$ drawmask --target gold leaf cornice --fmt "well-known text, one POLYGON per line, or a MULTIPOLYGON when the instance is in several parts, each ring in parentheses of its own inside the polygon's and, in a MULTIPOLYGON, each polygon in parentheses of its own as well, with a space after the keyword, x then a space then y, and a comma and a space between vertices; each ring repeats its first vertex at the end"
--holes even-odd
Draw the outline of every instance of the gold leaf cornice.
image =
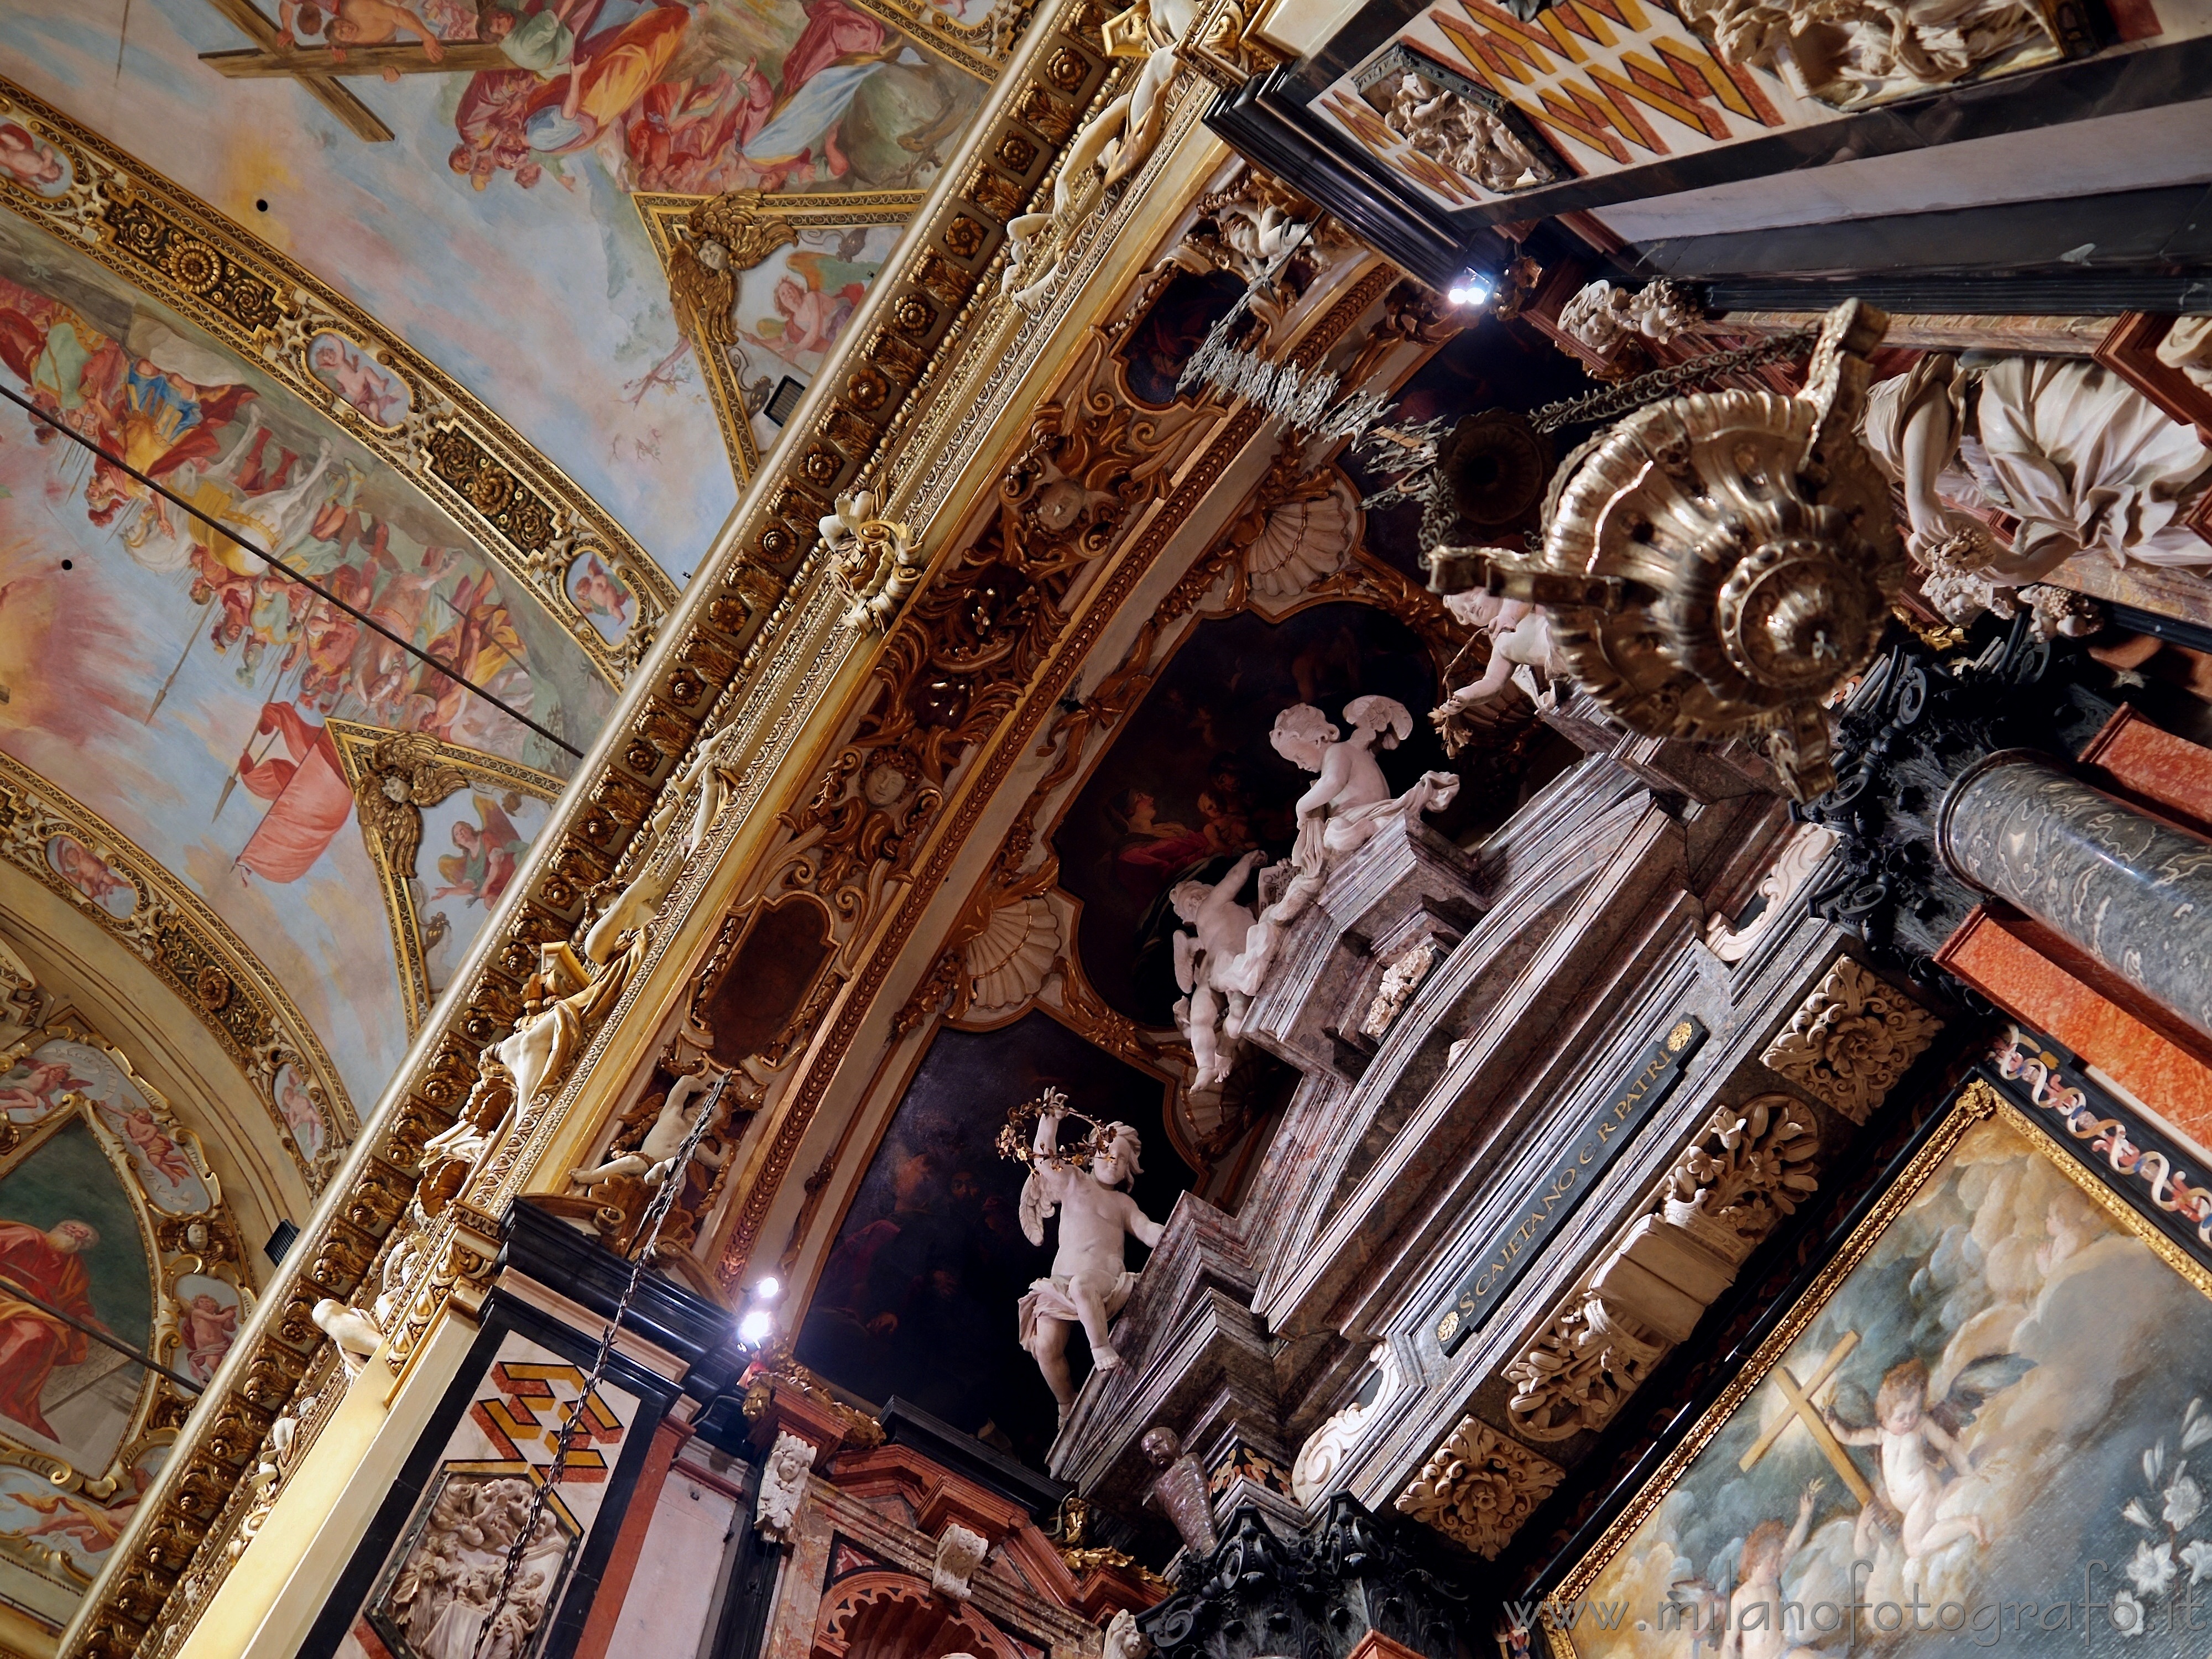
POLYGON ((248 1082, 311 1191, 320 1193, 360 1124, 343 1083, 311 1024, 247 945, 196 895, 104 818, 16 761, 0 753, 0 856, 64 898, 153 969, 222 1046, 248 1082), (62 877, 48 850, 66 835, 129 883, 133 897, 129 912, 120 916, 62 877), (311 1097, 325 1115, 331 1143, 311 1158, 295 1139, 275 1098, 277 1073, 289 1064, 304 1075, 311 1097))
MULTIPOLYGON (((913 441, 918 419, 945 391, 940 360, 975 343, 956 331, 957 320, 988 300, 1011 219, 1045 185, 1080 112, 1109 82, 1097 0, 1061 0, 1016 49, 978 122, 830 362, 769 470, 749 490, 736 527, 689 590, 652 656, 645 682, 628 687, 622 717, 606 727, 456 991, 386 1092, 370 1131, 354 1145, 337 1184, 389 1195, 368 1212, 333 1202, 319 1208, 247 1332, 222 1397, 207 1402, 145 1499, 64 1643, 65 1653, 113 1659, 179 1643, 240 1554, 228 1546, 245 1507, 224 1504, 271 1424, 310 1376, 323 1340, 306 1315, 319 1295, 350 1296, 368 1274, 419 1179, 422 1142, 453 1120, 476 1078, 477 1055, 510 1030, 541 943, 569 939, 584 915, 586 894, 611 874, 667 783, 710 722, 743 726, 751 759, 729 794, 728 821, 743 822, 856 644, 835 625, 840 605, 818 579, 792 587, 818 543, 816 522, 866 466, 913 441), (772 677, 768 665, 789 658, 795 678, 772 677), (214 1436, 218 1418, 237 1432, 214 1436)), ((691 872, 670 897, 671 912, 696 896, 702 874, 691 872)), ((579 1078, 593 1064, 597 1043, 578 1065, 579 1078)))
POLYGON ((478 539, 485 553, 536 599, 610 683, 620 684, 678 598, 677 586, 609 514, 474 396, 349 299, 107 141, 0 76, 0 111, 25 124, 63 154, 70 168, 66 189, 45 196, 0 170, 0 203, 202 327, 399 472, 478 539), (329 334, 351 344, 405 387, 407 407, 389 424, 373 420, 313 375, 307 362, 310 343, 329 334), (563 583, 568 568, 588 551, 618 570, 639 600, 639 617, 621 644, 610 644, 568 598, 563 583))

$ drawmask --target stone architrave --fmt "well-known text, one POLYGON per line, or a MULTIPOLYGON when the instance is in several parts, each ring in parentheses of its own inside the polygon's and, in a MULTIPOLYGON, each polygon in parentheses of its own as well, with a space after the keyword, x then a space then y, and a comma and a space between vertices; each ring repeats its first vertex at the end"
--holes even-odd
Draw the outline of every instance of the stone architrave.
POLYGON ((1413 1481, 1394 1501, 1395 1508, 1484 1558, 1492 1560, 1565 1476, 1563 1468, 1469 1414, 1431 1454, 1413 1481))
POLYGON ((1944 1023, 1848 956, 1838 959, 1760 1057, 1763 1064, 1862 1125, 1926 1048, 1944 1023))

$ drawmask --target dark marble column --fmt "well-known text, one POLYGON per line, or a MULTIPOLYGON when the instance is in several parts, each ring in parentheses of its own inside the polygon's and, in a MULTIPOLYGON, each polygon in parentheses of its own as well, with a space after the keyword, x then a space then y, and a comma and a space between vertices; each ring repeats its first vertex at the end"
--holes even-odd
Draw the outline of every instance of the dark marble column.
POLYGON ((2115 972, 2198 1030, 2212 1036, 2212 843, 2083 783, 2046 753, 2012 749, 1991 755, 1965 773, 1948 793, 1938 818, 1937 843, 1946 864, 1972 885, 2018 907, 2115 972))

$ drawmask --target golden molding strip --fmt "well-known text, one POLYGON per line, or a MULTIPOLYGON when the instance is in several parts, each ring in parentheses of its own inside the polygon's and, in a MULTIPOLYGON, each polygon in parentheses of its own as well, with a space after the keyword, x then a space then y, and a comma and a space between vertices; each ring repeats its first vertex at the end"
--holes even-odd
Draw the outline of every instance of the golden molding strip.
MULTIPOLYGON (((301 1392, 326 1342, 308 1316, 318 1297, 350 1297, 370 1274, 420 1180, 423 1142, 455 1118, 474 1081, 479 1053, 510 1031, 542 943, 568 939, 583 917, 586 893, 611 872, 707 723, 744 682, 764 696, 763 670, 787 635, 807 626, 791 583, 819 544, 816 521, 868 465, 909 443, 950 378, 945 362, 975 343, 957 325, 993 295, 1007 224, 1045 189, 1069 137, 1110 79, 1098 0, 1061 0, 1024 39, 955 164, 933 191, 895 266, 884 270, 822 377, 840 394, 814 398, 741 503, 737 526, 685 594, 679 628, 655 650, 648 684, 630 688, 622 720, 608 728, 597 774, 577 778, 532 855, 526 889, 505 910, 474 980, 447 1000, 380 1107, 375 1132, 349 1154, 345 1203, 320 1207, 289 1255, 220 1401, 197 1415, 146 1498, 70 1640, 72 1655, 106 1659, 174 1650, 238 1558, 229 1546, 252 1505, 245 1477, 262 1455, 270 1427, 301 1392)), ((474 1257, 457 1234, 410 1238, 422 1271, 410 1287, 406 1327, 432 1320, 474 1257)), ((835 663, 817 663, 823 684, 835 663)))
POLYGON ((65 179, 38 191, 0 169, 0 203, 206 330, 398 471, 480 541, 484 552, 538 600, 611 683, 621 684, 677 601, 678 587, 607 512, 467 391, 336 290, 88 129, 0 76, 0 111, 52 146, 65 166, 65 179), (395 422, 374 417, 347 402, 310 372, 308 356, 316 341, 335 337, 371 359, 401 386, 407 409, 395 422), (566 594, 566 572, 588 554, 616 568, 639 599, 639 617, 621 644, 610 644, 566 594))
MULTIPOLYGON (((906 223, 927 196, 924 190, 903 190, 867 192, 830 192, 767 195, 761 199, 760 213, 785 220, 799 229, 906 223)), ((732 468, 741 487, 760 471, 762 457, 736 366, 726 351, 701 352, 695 341, 694 348, 732 468)), ((641 217, 665 276, 677 239, 676 226, 709 197, 660 192, 634 192, 631 198, 641 217)))
POLYGON ((358 1118, 334 1066, 308 1021, 244 941, 193 893, 106 820, 11 757, 0 753, 0 855, 61 896, 149 965, 215 1036, 250 1084, 312 1192, 321 1191, 359 1127, 358 1118), (312 1152, 300 1144, 280 1103, 280 1091, 303 1091, 324 1122, 325 1145, 312 1152))
POLYGON ((561 778, 501 757, 414 732, 404 732, 333 718, 325 724, 337 750, 347 782, 355 792, 362 834, 379 877, 410 1037, 421 1029, 441 988, 430 985, 419 902, 423 807, 434 805, 465 789, 495 795, 511 792, 548 803, 557 799, 565 781, 561 778))

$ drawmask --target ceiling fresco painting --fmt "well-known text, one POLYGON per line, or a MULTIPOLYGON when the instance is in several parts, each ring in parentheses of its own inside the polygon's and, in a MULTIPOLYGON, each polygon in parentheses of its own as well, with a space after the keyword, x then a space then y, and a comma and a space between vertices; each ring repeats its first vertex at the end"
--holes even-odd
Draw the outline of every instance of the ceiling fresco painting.
MULTIPOLYGON (((0 39, 40 94, 141 157, 333 285, 451 374, 619 520, 678 582, 687 578, 736 499, 712 389, 676 319, 664 273, 632 194, 759 190, 781 195, 921 191, 933 179, 986 93, 1000 40, 989 21, 963 26, 959 10, 924 4, 919 29, 901 28, 896 12, 846 1, 586 0, 560 9, 431 1, 421 9, 286 0, 278 17, 198 0, 156 0, 132 9, 118 58, 115 18, 59 0, 33 0, 0 17, 0 39)), ((854 273, 832 268, 802 276, 798 351, 817 354, 854 273)), ((811 248, 847 265, 878 263, 893 237, 871 234, 865 249, 811 248)), ((771 277, 754 321, 777 320, 771 277)))
MULTIPOLYGON (((197 894, 297 998, 353 1094, 372 1099, 405 1047, 409 1024, 386 936, 377 879, 353 820, 354 799, 325 722, 333 717, 416 732, 543 774, 565 770, 569 754, 493 704, 495 698, 580 748, 604 718, 613 694, 570 634, 416 489, 263 374, 93 263, 18 221, 0 216, 0 383, 236 533, 220 533, 47 425, 11 408, 0 416, 0 598, 10 624, 0 633, 0 750, 76 798, 197 894), (390 631, 381 635, 246 550, 250 541, 390 631)), ((94 853, 53 843, 49 861, 96 904, 126 902, 94 853)), ((451 915, 456 952, 483 919, 480 906, 451 915)))
MULTIPOLYGON (((1162 1115, 1167 1086, 1163 1079, 1107 1054, 1044 1012, 1035 1011, 992 1031, 939 1029, 908 1084, 840 1226, 797 1340, 799 1358, 833 1382, 879 1404, 896 1395, 1041 1468, 1055 1426, 1054 1399, 1016 1334, 1016 1306, 1032 1280, 1050 1272, 1054 1252, 1024 1237, 1019 1215, 1026 1165, 1000 1156, 995 1139, 1013 1109, 1053 1086, 1067 1092, 1071 1110, 1135 1127, 1143 1144, 1132 1194, 1146 1215, 1163 1221, 1194 1177, 1168 1142, 1162 1115)), ((1133 1238, 1127 1261, 1138 1267, 1147 1253, 1133 1238)), ((1079 1334, 1071 1345, 1071 1359, 1083 1351, 1079 1334)))
POLYGON ((417 733, 394 734, 382 728, 335 719, 325 722, 349 788, 369 805, 356 811, 383 894, 410 1034, 418 1029, 480 927, 502 897, 528 849, 547 823, 563 781, 556 775, 417 733))
POLYGON ((211 1378, 254 1305, 240 1237, 200 1146, 117 1048, 64 1010, 0 1052, 0 1273, 14 1288, 0 1285, 0 1596, 58 1631, 100 1568, 163 1458, 191 1400, 185 1390, 118 1350, 48 1317, 18 1291, 102 1329, 119 1344, 198 1383, 211 1378))

